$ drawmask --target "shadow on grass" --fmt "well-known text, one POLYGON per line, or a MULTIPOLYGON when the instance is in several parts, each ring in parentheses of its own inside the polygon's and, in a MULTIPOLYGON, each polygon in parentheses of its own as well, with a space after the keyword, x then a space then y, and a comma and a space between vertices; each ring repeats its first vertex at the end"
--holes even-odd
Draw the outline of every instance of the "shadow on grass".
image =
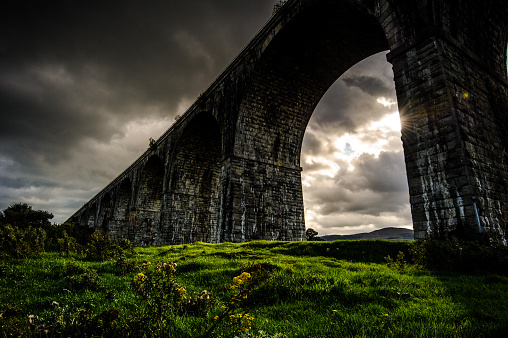
POLYGON ((253 241, 241 246, 256 249, 269 249, 271 253, 300 257, 305 256, 318 256, 331 257, 336 259, 352 261, 353 262, 377 263, 384 264, 386 256, 396 257, 399 252, 403 252, 406 257, 409 253, 409 249, 412 242, 408 241, 367 240, 353 240, 349 241, 338 241, 324 242, 320 241, 300 242, 279 242, 253 241))

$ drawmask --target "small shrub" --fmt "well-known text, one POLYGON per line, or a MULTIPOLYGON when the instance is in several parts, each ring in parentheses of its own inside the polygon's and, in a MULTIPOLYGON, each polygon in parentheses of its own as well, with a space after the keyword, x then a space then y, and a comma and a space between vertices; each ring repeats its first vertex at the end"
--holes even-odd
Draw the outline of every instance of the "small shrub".
POLYGON ((125 256, 121 255, 115 262, 115 274, 124 276, 137 270, 138 268, 138 264, 137 260, 135 261, 127 261, 125 256))
POLYGON ((123 255, 128 254, 135 254, 134 250, 131 243, 126 239, 120 240, 119 244, 115 243, 110 233, 102 233, 99 231, 97 231, 92 234, 89 242, 86 246, 85 253, 88 260, 102 261, 104 260, 117 258, 123 255))
POLYGON ((96 230, 91 236, 90 242, 87 245, 85 250, 86 258, 90 260, 102 261, 103 260, 115 257, 118 249, 111 236, 108 232, 104 234, 96 230))
POLYGON ((238 334, 243 334, 251 329, 254 318, 247 313, 248 308, 247 301, 250 295, 264 286, 270 281, 270 273, 262 268, 261 264, 252 263, 242 267, 241 274, 233 278, 233 284, 229 286, 230 295, 228 303, 221 306, 221 310, 219 314, 214 316, 212 324, 205 332, 205 336, 209 336, 220 326, 229 331, 229 335, 238 334))
MULTIPOLYGON (((141 272, 135 275, 131 285, 145 307, 139 307, 140 311, 138 322, 142 323, 148 335, 154 336, 172 329, 177 317, 184 318, 186 314, 205 319, 207 327, 201 327, 198 331, 204 332, 203 336, 211 336, 220 327, 226 336, 232 336, 236 334, 243 334, 251 329, 254 318, 246 312, 249 306, 247 299, 253 293, 269 282, 269 272, 263 269, 260 264, 249 264, 243 267, 240 275, 233 278, 233 284, 223 288, 222 294, 227 300, 219 309, 215 308, 218 303, 206 290, 198 293, 196 297, 190 297, 184 287, 176 282, 176 263, 156 263, 146 262, 141 267, 141 272), (209 317, 210 312, 216 314, 213 319, 209 317)), ((131 323, 132 325, 137 327, 137 323, 131 323)))
POLYGON ((69 236, 65 230, 64 229, 62 238, 57 239, 58 246, 58 250, 60 253, 64 253, 66 257, 69 257, 71 253, 77 252, 79 249, 78 250, 79 245, 76 240, 75 238, 69 236))
POLYGON ((44 228, 47 234, 45 245, 46 251, 59 252, 67 256, 73 253, 83 254, 83 246, 89 242, 92 233, 91 229, 71 224, 66 223, 59 225, 51 225, 44 228))
POLYGON ((65 264, 62 274, 64 277, 84 273, 86 270, 87 269, 79 265, 78 264, 75 260, 71 260, 65 264))
POLYGON ((0 226, 0 252, 14 258, 26 258, 38 256, 40 253, 44 252, 44 244, 46 237, 46 233, 43 229, 30 226, 27 229, 9 225, 0 226))
POLYGON ((410 254, 412 259, 415 264, 423 268, 437 270, 445 270, 466 273, 495 273, 503 275, 508 275, 508 247, 499 247, 472 241, 461 241, 456 238, 441 240, 428 240, 411 243, 410 254))
POLYGON ((103 289, 103 283, 100 277, 97 272, 93 269, 87 268, 82 273, 65 277, 65 281, 68 285, 76 290, 86 289, 95 291, 103 289))
POLYGON ((136 253, 132 244, 128 239, 122 238, 118 241, 118 247, 120 248, 126 253, 130 254, 135 255, 136 253))
POLYGON ((134 276, 134 280, 131 285, 134 290, 146 306, 146 312, 143 317, 148 321, 147 326, 147 330, 152 334, 160 332, 169 324, 173 322, 175 317, 181 309, 185 298, 186 290, 176 282, 176 263, 158 263, 152 266, 151 262, 145 262, 140 269, 143 271, 134 276))
POLYGON ((403 252, 399 251, 395 260, 392 259, 390 255, 389 255, 386 257, 385 258, 388 267, 397 269, 398 270, 404 270, 406 266, 407 262, 405 260, 405 256, 403 252))

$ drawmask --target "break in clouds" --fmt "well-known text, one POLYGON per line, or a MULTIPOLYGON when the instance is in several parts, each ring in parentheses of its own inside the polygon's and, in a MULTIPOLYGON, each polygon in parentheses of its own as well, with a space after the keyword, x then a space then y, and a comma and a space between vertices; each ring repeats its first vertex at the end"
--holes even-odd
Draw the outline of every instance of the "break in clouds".
MULTIPOLYGON (((222 0, 159 1, 147 3, 132 1, 85 2, 17 3, 13 9, 2 13, 0 23, 0 211, 14 203, 23 202, 55 214, 54 222, 63 222, 127 167, 146 150, 150 136, 157 139, 193 102, 212 82, 271 16, 275 0, 238 1, 222 0)), ((393 128, 396 107, 391 68, 382 52, 353 67, 332 86, 317 108, 308 126, 302 149, 302 161, 307 227, 312 227, 321 234, 354 232, 390 226, 410 226, 409 200, 399 131, 393 128)))

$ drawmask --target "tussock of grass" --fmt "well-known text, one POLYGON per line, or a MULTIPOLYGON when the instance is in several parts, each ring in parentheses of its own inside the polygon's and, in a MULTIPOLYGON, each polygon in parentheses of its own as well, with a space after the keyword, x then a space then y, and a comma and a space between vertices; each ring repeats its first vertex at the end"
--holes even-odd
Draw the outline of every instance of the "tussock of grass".
POLYGON ((146 305, 132 288, 134 277, 141 272, 142 263, 176 262, 175 285, 185 288, 187 297, 199 297, 205 289, 217 303, 207 309, 209 315, 184 312, 173 313, 171 322, 158 322, 160 328, 151 336, 193 337, 204 336, 223 306, 231 306, 229 296, 234 279, 256 262, 261 270, 269 272, 270 281, 251 291, 241 305, 250 315, 240 325, 240 317, 235 317, 243 331, 231 331, 227 325, 218 325, 211 336, 290 337, 412 336, 417 337, 451 336, 478 337, 501 336, 508 331, 508 278, 504 275, 489 273, 466 274, 459 272, 425 270, 409 261, 400 261, 410 256, 411 244, 407 242, 367 241, 307 242, 278 242, 257 241, 237 244, 230 243, 214 244, 203 243, 160 247, 135 248, 137 255, 130 258, 91 261, 77 254, 66 257, 46 252, 39 259, 5 260, 0 265, 0 336, 40 334, 43 326, 55 335, 67 328, 84 331, 93 327, 97 336, 108 335, 141 336, 147 332, 147 319, 136 315, 144 313, 146 305), (392 264, 387 265, 386 256, 393 257, 392 264))

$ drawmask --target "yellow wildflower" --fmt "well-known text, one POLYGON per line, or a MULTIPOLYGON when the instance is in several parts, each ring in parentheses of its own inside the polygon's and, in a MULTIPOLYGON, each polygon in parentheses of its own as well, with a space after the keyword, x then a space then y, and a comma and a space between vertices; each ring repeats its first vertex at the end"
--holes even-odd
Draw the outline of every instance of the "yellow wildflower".
POLYGON ((138 273, 134 278, 134 281, 137 282, 144 282, 147 278, 147 276, 142 273, 138 273))
POLYGON ((251 278, 251 277, 250 273, 246 272, 242 272, 242 274, 238 276, 233 278, 233 281, 237 284, 241 284, 245 282, 246 280, 251 278))

